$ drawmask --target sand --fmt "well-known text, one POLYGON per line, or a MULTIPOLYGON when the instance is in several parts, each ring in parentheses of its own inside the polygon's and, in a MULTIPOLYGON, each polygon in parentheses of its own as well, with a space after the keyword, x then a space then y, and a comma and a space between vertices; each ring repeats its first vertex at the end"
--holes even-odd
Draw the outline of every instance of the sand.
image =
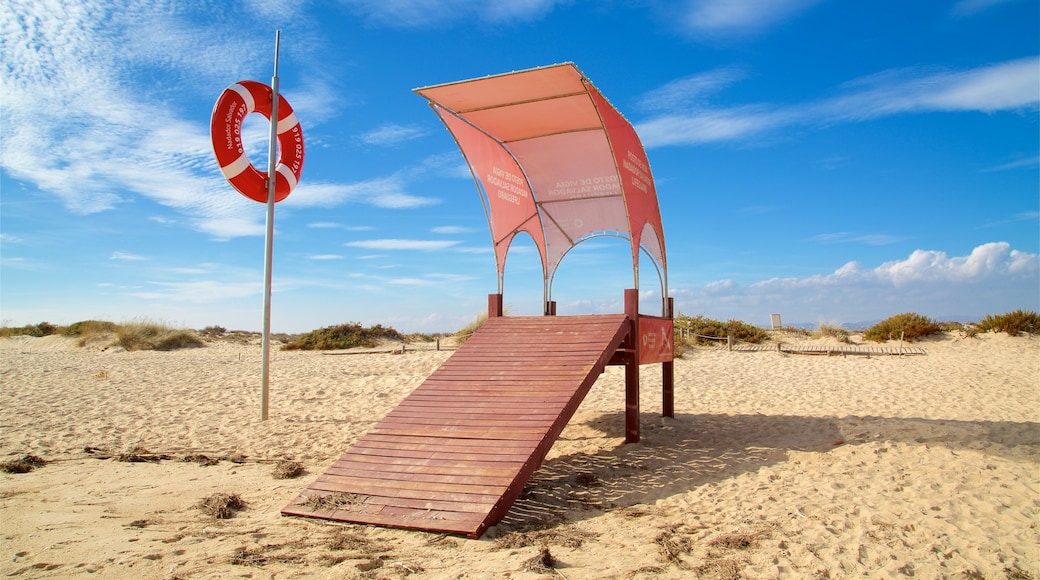
POLYGON ((696 348, 676 362, 676 417, 660 418, 660 366, 642 367, 642 442, 623 444, 623 369, 613 366, 600 378, 509 515, 480 540, 280 516, 282 508, 451 354, 433 351, 336 356, 314 352, 272 351, 269 421, 259 421, 261 351, 259 345, 218 341, 201 348, 167 352, 130 352, 53 337, 0 339, 0 460, 35 454, 49 463, 28 473, 0 474, 0 575, 22 578, 570 578, 947 578, 1040 578, 1040 338, 989 333, 971 338, 953 333, 916 343, 928 352, 920 356, 818 356, 696 348), (196 506, 217 493, 237 494, 246 505, 230 519, 215 519, 196 506), (294 480, 273 477, 277 461, 298 460, 306 471, 294 480), (115 456, 134 449, 168 459, 126 463, 115 456), (216 462, 183 461, 201 453, 216 462))

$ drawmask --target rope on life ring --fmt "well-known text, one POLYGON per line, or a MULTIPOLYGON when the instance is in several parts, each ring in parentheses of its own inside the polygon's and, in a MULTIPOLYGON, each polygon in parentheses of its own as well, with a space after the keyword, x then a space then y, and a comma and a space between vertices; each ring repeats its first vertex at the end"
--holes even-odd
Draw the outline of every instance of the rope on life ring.
MULTIPOLYGON (((268 203, 268 173, 257 170, 249 160, 244 150, 241 133, 243 120, 249 113, 259 113, 269 120, 271 116, 273 88, 257 81, 245 80, 229 86, 221 95, 214 107, 211 119, 211 138, 216 159, 224 176, 237 191, 249 198, 262 203, 268 203)), ((286 198, 298 184, 302 172, 304 157, 304 140, 299 122, 289 103, 279 94, 277 132, 279 156, 275 169, 275 202, 286 198)))

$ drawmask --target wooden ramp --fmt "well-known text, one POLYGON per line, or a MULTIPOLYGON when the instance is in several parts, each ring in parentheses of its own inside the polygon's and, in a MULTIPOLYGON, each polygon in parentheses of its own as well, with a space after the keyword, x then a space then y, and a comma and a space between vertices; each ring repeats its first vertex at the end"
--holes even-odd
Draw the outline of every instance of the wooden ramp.
POLYGON ((285 509, 281 514, 458 534, 478 539, 487 528, 502 519, 628 333, 631 325, 625 314, 583 316, 492 317, 467 342, 285 509))

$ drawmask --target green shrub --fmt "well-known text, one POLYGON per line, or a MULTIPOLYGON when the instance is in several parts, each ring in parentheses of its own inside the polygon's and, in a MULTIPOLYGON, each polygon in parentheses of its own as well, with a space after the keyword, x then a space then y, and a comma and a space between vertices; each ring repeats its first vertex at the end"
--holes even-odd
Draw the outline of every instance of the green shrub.
POLYGON ((364 328, 358 323, 348 323, 315 330, 300 336, 283 346, 282 350, 330 350, 356 348, 371 348, 377 346, 380 340, 403 340, 402 334, 390 327, 384 327, 378 324, 369 328, 364 328))
POLYGON ((864 334, 864 339, 879 342, 884 342, 888 340, 902 339, 908 342, 913 342, 927 336, 942 332, 941 326, 936 322, 922 315, 915 313, 903 313, 888 318, 867 329, 864 334))
POLYGON ((201 335, 205 337, 212 338, 218 338, 223 336, 227 333, 227 329, 221 326, 213 325, 214 326, 209 326, 199 331, 201 335))
POLYGON ((1020 332, 1024 332, 1032 334, 1037 333, 1040 328, 1040 318, 1036 312, 1032 311, 1024 311, 1020 309, 1012 312, 998 315, 988 315, 978 323, 979 331, 986 332, 992 331, 997 332, 1005 332, 1010 336, 1017 336, 1020 332))
POLYGON ((59 332, 59 327, 47 322, 42 322, 36 325, 31 324, 20 327, 6 327, 0 328, 0 337, 28 336, 33 337, 40 337, 52 335, 59 332))
POLYGON ((678 334, 684 333, 689 337, 685 340, 692 344, 717 344, 717 342, 704 337, 709 337, 721 339, 731 336, 736 340, 751 343, 758 343, 768 339, 768 334, 765 330, 741 321, 731 320, 724 322, 707 318, 701 315, 690 317, 681 314, 674 318, 674 324, 678 334))
POLYGON ((173 329, 163 324, 146 321, 140 321, 120 325, 116 331, 116 340, 115 344, 122 347, 128 351, 145 350, 155 350, 164 351, 205 346, 203 341, 191 330, 173 329))
POLYGON ((119 327, 114 323, 109 321, 89 320, 77 322, 63 328, 60 333, 64 336, 75 337, 88 337, 115 333, 119 327))

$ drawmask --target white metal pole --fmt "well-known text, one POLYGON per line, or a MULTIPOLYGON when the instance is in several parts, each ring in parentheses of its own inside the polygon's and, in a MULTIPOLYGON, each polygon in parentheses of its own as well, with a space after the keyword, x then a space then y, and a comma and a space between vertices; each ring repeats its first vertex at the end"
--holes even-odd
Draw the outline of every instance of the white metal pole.
POLYGON ((279 90, 278 68, 279 60, 280 30, 276 30, 274 61, 274 73, 272 79, 272 100, 269 137, 268 174, 268 192, 266 222, 265 257, 264 275, 265 279, 263 315, 261 404, 260 411, 261 420, 268 420, 270 353, 270 330, 274 218, 277 153, 277 137, 279 90))

